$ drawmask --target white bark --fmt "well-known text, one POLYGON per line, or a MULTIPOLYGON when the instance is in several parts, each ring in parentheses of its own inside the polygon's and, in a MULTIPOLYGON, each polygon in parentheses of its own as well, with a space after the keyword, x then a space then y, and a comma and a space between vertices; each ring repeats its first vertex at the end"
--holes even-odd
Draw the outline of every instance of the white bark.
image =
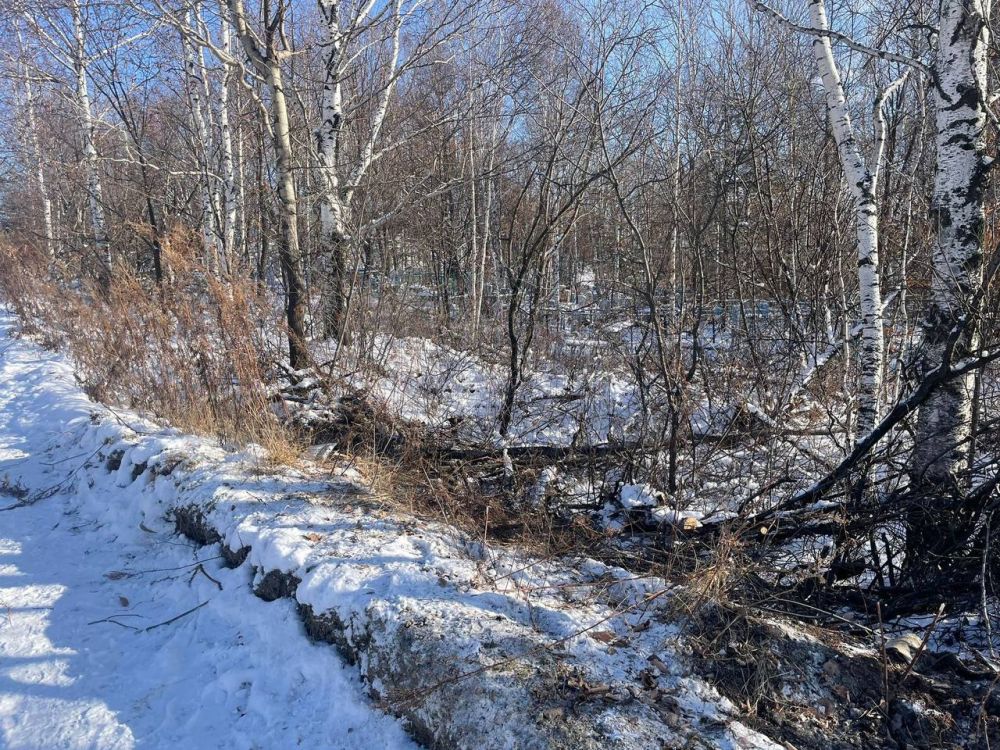
MULTIPOLYGON (((984 200, 989 160, 986 154, 986 94, 990 4, 984 0, 946 0, 942 4, 933 93, 935 110, 937 164, 933 194, 933 213, 937 226, 930 304, 924 324, 923 358, 925 370, 940 366, 948 354, 949 339, 954 340, 951 361, 961 360, 975 350, 979 344, 972 325, 954 341, 956 332, 968 315, 976 314, 967 307, 982 283, 984 200)), ((971 417, 973 373, 944 383, 920 409, 915 444, 913 480, 938 485, 951 483, 966 464, 971 417)))
MULTIPOLYGON (((192 39, 190 35, 182 32, 182 42, 184 50, 187 91, 192 120, 197 141, 195 152, 200 174, 201 210, 201 228, 206 262, 212 272, 217 272, 219 268, 220 251, 218 237, 215 228, 215 202, 213 198, 213 179, 209 161, 212 150, 210 132, 206 121, 203 101, 205 89, 204 58, 201 46, 192 39)), ((190 29, 199 29, 198 17, 195 9, 192 5, 188 10, 187 20, 190 29)))
POLYGON ((671 196, 673 213, 668 258, 668 291, 670 298, 670 317, 672 321, 678 314, 678 308, 683 296, 678 284, 679 253, 680 247, 680 235, 681 161, 681 118, 683 79, 683 70, 688 58, 686 44, 687 38, 685 18, 684 0, 677 0, 677 47, 675 61, 674 104, 673 120, 672 191, 671 196))
POLYGON ((72 60, 76 86, 75 94, 79 120, 91 222, 98 258, 103 267, 101 271, 102 283, 106 290, 110 287, 113 261, 106 225, 101 177, 95 138, 95 126, 87 74, 86 32, 79 0, 71 0, 70 5, 74 34, 74 44, 72 60))
POLYGON ((673 216, 669 247, 669 254, 668 285, 670 300, 670 319, 674 319, 678 313, 679 293, 678 278, 680 213, 681 177, 680 117, 679 112, 680 101, 679 96, 676 103, 677 110, 675 114, 673 166, 672 191, 673 216))
MULTIPOLYGON (((498 86, 486 75, 484 80, 478 80, 470 60, 469 77, 471 83, 469 97, 469 112, 477 114, 468 118, 469 162, 472 230, 471 243, 473 336, 478 340, 482 323, 494 197, 494 173, 499 147, 502 113, 498 86), (482 227, 480 232, 479 215, 482 208, 482 227), (480 157, 479 152, 485 148, 485 157, 480 157)), ((502 29, 495 36, 493 47, 485 53, 483 59, 496 61, 503 60, 507 47, 507 36, 502 29)))
POLYGON ((404 15, 402 5, 404 0, 393 0, 391 40, 391 47, 382 90, 372 118, 370 130, 351 173, 349 182, 344 188, 348 202, 375 159, 375 151, 396 85, 402 72, 399 65, 403 19, 404 15))
MULTIPOLYGON (((229 117, 229 94, 232 72, 232 67, 224 62, 219 101, 219 123, 222 152, 222 170, 224 201, 223 232, 223 258, 224 270, 228 270, 229 264, 235 259, 237 251, 235 246, 236 238, 237 208, 238 197, 232 133, 229 117)), ((220 20, 220 42, 222 50, 228 55, 232 54, 231 32, 227 9, 223 0, 219 1, 220 20)))
POLYGON ((318 0, 324 26, 324 84, 320 126, 316 130, 318 170, 323 193, 320 205, 320 226, 324 251, 328 256, 330 272, 325 293, 323 320, 324 333, 329 336, 343 337, 346 318, 346 243, 349 237, 347 224, 354 192, 375 159, 375 150, 400 72, 399 66, 402 20, 402 0, 393 0, 390 39, 391 48, 382 89, 373 114, 370 128, 347 179, 341 173, 341 141, 344 125, 343 81, 348 61, 346 45, 361 23, 376 7, 376 0, 368 0, 356 9, 348 23, 341 18, 342 5, 339 0, 318 0))
POLYGON ((323 333, 331 337, 342 338, 345 331, 346 307, 346 243, 348 239, 346 225, 349 198, 343 191, 339 172, 341 137, 344 121, 342 80, 344 72, 345 36, 340 24, 340 3, 336 0, 318 0, 325 31, 324 84, 320 127, 316 130, 318 168, 322 189, 320 208, 321 245, 329 271, 323 294, 323 333))
MULTIPOLYGON (((856 240, 857 244, 859 292, 861 304, 862 340, 860 347, 860 384, 856 431, 857 438, 866 435, 874 428, 879 416, 879 397, 883 374, 884 340, 878 250, 878 216, 876 193, 880 152, 878 147, 870 169, 866 163, 855 136, 839 71, 834 59, 829 35, 819 35, 813 39, 813 51, 824 87, 830 119, 848 189, 854 202, 856 240)), ((824 0, 811 0, 810 7, 812 28, 828 32, 829 26, 824 0)))
MULTIPOLYGON (((35 167, 36 185, 42 202, 43 228, 46 250, 51 263, 55 258, 55 241, 53 225, 51 200, 47 188, 43 157, 40 142, 31 77, 25 60, 23 67, 25 103, 25 107, 28 120, 28 127, 35 167)), ((18 46, 24 59, 25 51, 19 25, 17 30, 18 46)))
POLYGON ((488 134, 486 162, 482 168, 484 192, 482 214, 482 233, 477 229, 479 196, 476 186, 479 175, 475 160, 476 124, 474 120, 470 123, 470 130, 472 143, 470 159, 472 193, 474 202, 472 220, 474 229, 472 241, 474 278, 473 279, 473 332, 478 337, 481 326, 490 238, 494 193, 494 178, 493 173, 497 157, 500 126, 500 113, 496 110, 490 114, 491 125, 488 134))
POLYGON ((237 222, 236 239, 236 245, 239 249, 249 268, 253 266, 247 240, 247 212, 245 141, 242 127, 237 132, 236 148, 237 184, 237 204, 239 215, 237 222))
MULTIPOLYGON (((206 164, 206 174, 212 211, 211 229, 214 235, 216 265, 218 273, 223 273, 226 266, 225 254, 226 250, 224 230, 225 217, 223 213, 225 180, 218 174, 216 150, 221 150, 221 139, 216 143, 217 135, 221 135, 220 126, 216 120, 216 108, 220 101, 215 97, 211 74, 205 59, 205 48, 200 44, 196 44, 196 59, 204 95, 204 113, 210 140, 205 142, 206 164)), ((202 0, 194 0, 194 13, 199 36, 213 46, 212 36, 202 13, 202 0)), ((224 18, 221 26, 226 26, 224 18)))
MULTIPOLYGON (((298 204, 293 172, 294 156, 292 145, 290 124, 281 63, 282 54, 275 46, 275 34, 270 34, 265 44, 248 25, 243 0, 227 0, 237 37, 252 65, 265 81, 271 93, 270 113, 281 214, 283 241, 280 252, 282 271, 286 288, 286 312, 291 366, 296 369, 305 367, 309 361, 305 331, 305 286, 301 265, 301 253, 298 229, 298 204)), ((279 14, 264 22, 278 27, 283 19, 279 14)))
POLYGON ((318 0, 324 24, 324 80, 321 119, 320 125, 316 132, 318 162, 324 193, 320 208, 321 233, 326 241, 341 242, 346 239, 345 220, 345 207, 341 193, 341 182, 338 167, 341 134, 344 120, 342 82, 344 59, 344 35, 340 27, 340 0, 318 0))
POLYGON ((469 169, 469 207, 470 221, 469 252, 468 256, 470 265, 473 318, 473 333, 474 339, 478 337, 481 309, 478 293, 479 285, 478 221, 477 182, 478 177, 476 169, 475 140, 475 128, 470 125, 467 136, 468 159, 469 169))

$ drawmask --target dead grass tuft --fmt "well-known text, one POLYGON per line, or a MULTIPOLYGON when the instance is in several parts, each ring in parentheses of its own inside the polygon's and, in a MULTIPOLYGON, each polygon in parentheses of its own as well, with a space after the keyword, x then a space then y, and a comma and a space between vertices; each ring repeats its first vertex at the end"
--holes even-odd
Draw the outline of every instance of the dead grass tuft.
POLYGON ((80 384, 93 399, 157 415, 184 431, 215 436, 227 444, 260 443, 277 462, 289 461, 300 452, 300 441, 275 419, 267 384, 275 379, 281 359, 280 322, 264 290, 246 279, 219 279, 198 259, 197 240, 184 230, 176 230, 161 243, 165 275, 161 285, 121 264, 114 269, 111 294, 102 296, 93 286, 65 281, 43 253, 32 247, 0 245, 0 294, 20 319, 23 332, 34 335, 48 346, 66 348, 72 356, 80 384))

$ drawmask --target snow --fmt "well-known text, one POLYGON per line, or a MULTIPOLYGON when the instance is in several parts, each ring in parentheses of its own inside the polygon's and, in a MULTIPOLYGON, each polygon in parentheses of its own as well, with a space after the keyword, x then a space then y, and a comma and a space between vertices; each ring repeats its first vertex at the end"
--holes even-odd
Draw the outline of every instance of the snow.
POLYGON ((13 341, 0 354, 0 472, 10 488, 26 487, 32 504, 18 508, 18 497, 0 498, 2 569, 0 600, 11 607, 10 628, 1 623, 0 747, 407 747, 401 724, 374 710, 365 693, 401 715, 421 738, 458 747, 641 748, 666 739, 683 745, 694 732, 716 747, 778 747, 740 722, 738 709, 690 671, 665 582, 592 561, 533 560, 516 552, 485 547, 450 528, 388 513, 346 471, 334 476, 313 466, 264 470, 259 447, 238 453, 85 399, 65 362, 23 341, 13 341), (172 514, 193 507, 230 550, 247 550, 246 562, 234 570, 222 567, 217 544, 196 548, 173 534, 172 514), (658 686, 674 696, 676 714, 669 728, 653 698, 641 692, 641 674, 653 656, 668 667, 658 686), (303 633, 296 605, 332 627, 333 641, 357 667, 348 670, 329 646, 311 645, 303 633), (633 700, 583 703, 566 713, 564 695, 569 683, 600 685, 633 700), (286 577, 293 597, 264 604, 252 590, 274 574, 286 577), (592 633, 614 633, 613 643, 592 633))
POLYGON ((653 488, 647 484, 627 484, 622 487, 619 494, 620 501, 623 507, 627 509, 650 508, 656 507, 660 502, 661 494, 653 488))
MULTIPOLYGON (((458 435, 468 441, 498 444, 497 420, 507 373, 506 366, 472 353, 448 347, 423 338, 398 338, 379 333, 373 345, 375 364, 363 367, 352 359, 358 355, 353 351, 339 361, 346 381, 368 394, 391 413, 403 419, 438 427, 451 423, 459 424, 458 435)), ((627 371, 601 362, 599 356, 590 356, 588 365, 570 373, 551 368, 528 372, 517 396, 508 445, 569 445, 574 441, 596 444, 627 437, 632 431, 641 407, 633 377, 627 371)), ((332 352, 321 348, 314 353, 317 361, 332 359, 332 352)))
MULTIPOLYGON (((397 722, 373 708, 355 671, 346 667, 332 648, 309 642, 290 601, 260 602, 248 587, 249 570, 223 568, 217 552, 182 541, 163 522, 141 530, 134 512, 135 491, 129 480, 134 463, 150 459, 154 444, 137 444, 108 482, 91 488, 81 467, 87 455, 53 453, 64 427, 82 419, 89 425, 92 406, 76 389, 69 368, 52 356, 18 342, 4 342, 0 372, 0 477, 33 493, 56 487, 64 490, 26 506, 0 512, 0 747, 9 750, 171 748, 402 748, 415 747, 397 722), (159 625, 201 604, 201 608, 170 624, 159 625)), ((0 509, 15 505, 17 497, 0 495, 0 509)), ((92 428, 98 437, 121 427, 92 428)))
POLYGON ((702 519, 706 516, 702 513, 697 511, 679 511, 674 509, 660 507, 662 508, 654 508, 651 513, 652 517, 657 521, 661 523, 683 526, 688 529, 700 527, 702 519))

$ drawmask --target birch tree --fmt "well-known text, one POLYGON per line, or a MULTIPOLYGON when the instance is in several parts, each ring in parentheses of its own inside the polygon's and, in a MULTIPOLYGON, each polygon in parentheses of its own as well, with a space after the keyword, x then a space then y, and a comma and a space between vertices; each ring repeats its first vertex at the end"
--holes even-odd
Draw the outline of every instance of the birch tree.
MULTIPOLYGON (((932 214, 937 233, 932 260, 931 296, 923 324, 921 367, 925 373, 960 363, 976 354, 979 346, 976 302, 983 282, 984 199, 992 159, 987 155, 989 30, 991 4, 983 0, 943 0, 941 11, 932 91, 935 114, 936 169, 933 187, 932 214)), ((943 382, 919 409, 910 480, 925 497, 908 514, 907 547, 911 564, 935 566, 942 562, 938 557, 954 551, 972 534, 978 510, 962 500, 962 474, 968 470, 972 396, 974 375, 971 371, 943 382)))
POLYGON ((104 207, 103 188, 95 136, 95 124, 89 88, 87 67, 89 63, 86 44, 86 28, 79 0, 70 0, 70 9, 72 17, 73 39, 70 61, 75 78, 78 114, 92 230, 100 269, 99 279, 104 292, 108 294, 112 281, 113 259, 107 229, 104 207))
MULTIPOLYGON (((830 118, 846 182, 854 203, 859 293, 861 307, 862 339, 860 348, 860 385, 856 429, 858 435, 864 436, 874 427, 879 415, 879 399, 883 373, 884 342, 879 257, 879 239, 877 189, 882 151, 878 146, 870 164, 866 163, 855 135, 839 70, 834 59, 831 42, 828 36, 818 36, 811 43, 824 86, 830 118)), ((824 0, 812 0, 810 7, 812 26, 823 31, 830 30, 824 0)))
POLYGON ((294 176, 294 156, 289 115, 282 66, 282 61, 289 55, 282 43, 284 33, 283 26, 289 5, 287 0, 278 0, 273 8, 268 0, 264 0, 265 17, 263 35, 259 35, 250 25, 243 0, 227 0, 237 37, 252 66, 265 81, 270 95, 269 109, 281 212, 282 241, 279 251, 280 264, 285 284, 285 312, 288 335, 290 365, 296 369, 304 367, 310 361, 306 342, 306 303, 298 224, 298 202, 294 176))
MULTIPOLYGON (((487 95, 484 90, 482 98, 470 109, 482 113, 482 117, 470 120, 468 124, 469 155, 470 229, 469 241, 471 252, 472 328, 474 336, 478 338, 481 329, 490 244, 493 228, 492 221, 494 209, 495 187, 494 171, 501 142, 506 139, 512 124, 508 119, 501 130, 502 116, 501 112, 502 100, 495 88, 487 95)), ((505 46, 501 39, 500 50, 505 46)))
MULTIPOLYGON (((912 580, 933 571, 951 570, 969 552, 968 545, 976 533, 987 494, 979 488, 970 491, 972 408, 975 372, 996 355, 981 351, 978 329, 984 291, 983 269, 986 192, 993 158, 987 154, 990 92, 988 72, 990 5, 982 0, 945 0, 940 7, 933 64, 929 66, 914 58, 868 47, 829 29, 814 7, 813 28, 794 27, 827 40, 834 39, 872 57, 895 61, 929 74, 933 100, 936 156, 931 215, 936 234, 932 255, 930 297, 923 324, 923 338, 918 354, 919 379, 915 391, 861 439, 850 456, 818 486, 842 475, 911 411, 918 409, 909 474, 910 500, 906 510, 906 563, 912 580)), ((993 479, 982 487, 996 487, 993 479)))
MULTIPOLYGON (((181 36, 184 53, 185 85, 196 142, 194 151, 200 174, 201 212, 201 230, 205 255, 210 270, 218 271, 221 261, 221 239, 216 228, 217 186, 210 164, 212 149, 212 138, 205 111, 210 105, 205 99, 205 93, 208 82, 205 66, 203 48, 192 36, 182 31, 181 36)), ((189 28, 202 30, 203 26, 196 3, 192 3, 187 12, 187 23, 189 28)))
MULTIPOLYGON (((404 140, 399 138, 384 142, 383 131, 398 84, 407 71, 420 65, 436 63, 428 57, 451 37, 457 26, 465 22, 475 5, 464 0, 451 0, 431 8, 425 0, 392 0, 382 3, 372 0, 317 0, 324 31, 322 46, 324 75, 319 126, 314 134, 322 198, 320 202, 320 247, 328 268, 328 276, 324 291, 322 322, 324 335, 338 338, 344 336, 347 311, 347 250, 350 241, 363 230, 352 218, 352 201, 374 162, 403 145, 404 140), (386 50, 375 74, 376 87, 371 96, 370 117, 363 123, 352 117, 352 108, 345 103, 345 82, 363 47, 381 45, 386 50), (404 57, 402 50, 404 27, 410 19, 419 19, 426 26, 413 30, 409 49, 404 57), (344 138, 349 126, 358 148, 352 155, 347 153, 344 138)), ((454 113, 442 113, 434 125, 452 119, 454 113)), ((375 224, 383 222, 389 217, 377 217, 375 224)), ((433 193, 431 188, 423 197, 433 193)))
POLYGON ((28 132, 34 161, 36 184, 42 204, 42 212, 44 239, 47 252, 51 261, 55 261, 55 238, 52 213, 52 203, 50 198, 45 175, 45 165, 40 141, 32 79, 33 75, 27 64, 27 53, 23 40, 20 23, 16 27, 24 91, 24 104, 28 125, 28 132))
MULTIPOLYGON (((807 30, 793 24, 763 3, 757 3, 756 7, 792 27, 813 34, 812 49, 824 90, 829 117, 848 191, 853 201, 862 333, 862 340, 859 348, 860 372, 857 417, 855 425, 857 439, 861 439, 874 428, 880 413, 879 402, 884 370, 884 331, 879 260, 879 231, 878 182, 882 159, 885 126, 880 107, 888 92, 883 93, 875 104, 876 135, 874 153, 869 161, 865 158, 855 133, 841 75, 834 56, 825 0, 809 0, 810 26, 807 30)), ((892 89, 902 84, 901 79, 893 84, 892 89)))
MULTIPOLYGON (((237 235, 237 208, 240 203, 236 176, 237 172, 230 115, 230 91, 233 67, 224 61, 222 67, 222 79, 219 86, 218 116, 222 158, 223 201, 224 205, 222 234, 223 252, 227 270, 237 253, 236 241, 237 235)), ((219 29, 220 47, 225 55, 232 55, 231 25, 228 10, 224 0, 219 1, 219 29)))
POLYGON ((104 155, 99 153, 97 138, 98 116, 95 112, 93 87, 101 70, 102 62, 133 48, 135 44, 151 35, 159 24, 136 25, 125 4, 119 7, 120 13, 108 13, 107 8, 81 0, 62 0, 58 3, 28 6, 20 13, 27 27, 47 54, 47 59, 54 64, 52 79, 63 85, 62 95, 71 106, 73 130, 78 134, 79 162, 86 184, 85 193, 87 225, 85 248, 96 267, 100 289, 105 295, 110 291, 115 257, 109 236, 103 167, 104 155))
MULTIPOLYGON (((343 8, 340 0, 319 0, 319 8, 324 27, 324 73, 321 121, 316 131, 316 147, 323 194, 320 206, 320 229, 329 267, 323 323, 324 333, 328 336, 338 337, 342 335, 346 310, 346 244, 349 238, 346 221, 353 189, 342 185, 339 161, 344 120, 343 85, 347 64, 346 44, 362 19, 366 18, 376 5, 375 0, 367 0, 343 27, 341 16, 343 8)), ((397 64, 399 50, 399 27, 397 21, 392 42, 392 67, 397 64)), ((383 93, 386 106, 395 81, 394 77, 383 93)), ((401 1, 395 0, 392 4, 395 19, 399 17, 401 1)), ((380 130, 385 109, 380 119, 372 130, 380 130)), ((368 165, 359 161, 358 168, 365 171, 368 165)))

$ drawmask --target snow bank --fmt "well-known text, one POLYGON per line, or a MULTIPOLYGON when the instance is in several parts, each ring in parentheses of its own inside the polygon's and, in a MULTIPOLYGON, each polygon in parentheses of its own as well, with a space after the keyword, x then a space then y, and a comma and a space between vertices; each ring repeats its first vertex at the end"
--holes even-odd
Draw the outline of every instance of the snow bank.
POLYGON ((294 599, 309 635, 332 644, 357 668, 372 696, 384 710, 402 718, 417 739, 434 748, 637 748, 686 746, 694 738, 713 747, 770 748, 781 747, 739 723, 736 708, 702 680, 692 676, 670 612, 670 595, 662 581, 634 578, 632 574, 597 563, 540 562, 481 545, 448 528, 381 512, 368 492, 345 475, 329 477, 310 467, 263 473, 256 452, 230 453, 208 442, 91 403, 78 391, 68 365, 39 351, 33 384, 18 404, 25 414, 46 422, 52 432, 51 449, 76 459, 67 480, 49 494, 87 486, 80 500, 126 524, 160 532, 174 526, 202 544, 221 543, 231 564, 250 566, 258 597, 294 599))

